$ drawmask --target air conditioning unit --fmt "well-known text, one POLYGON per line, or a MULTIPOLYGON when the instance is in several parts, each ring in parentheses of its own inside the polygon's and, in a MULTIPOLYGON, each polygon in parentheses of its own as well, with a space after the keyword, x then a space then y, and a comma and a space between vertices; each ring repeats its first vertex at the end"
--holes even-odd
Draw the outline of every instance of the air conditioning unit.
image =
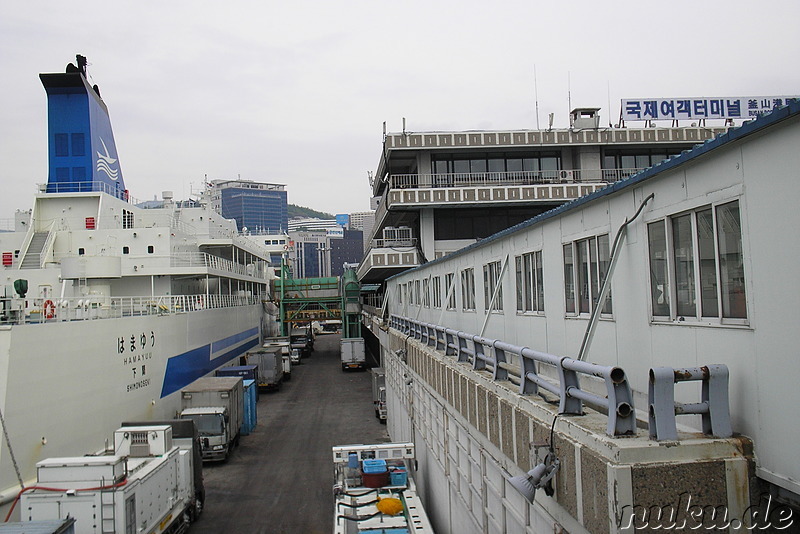
POLYGON ((560 180, 563 182, 570 182, 574 181, 575 175, 574 171, 572 170, 560 170, 562 171, 558 171, 560 180))

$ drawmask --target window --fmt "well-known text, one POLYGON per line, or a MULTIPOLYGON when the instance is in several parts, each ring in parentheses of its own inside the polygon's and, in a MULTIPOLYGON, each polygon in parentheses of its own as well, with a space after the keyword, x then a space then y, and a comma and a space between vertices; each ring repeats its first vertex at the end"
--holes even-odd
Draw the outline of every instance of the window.
POLYGON ((134 215, 132 211, 123 209, 122 212, 122 229, 129 229, 134 227, 134 215))
POLYGON ((427 278, 422 280, 422 303, 424 307, 429 308, 430 306, 430 280, 431 279, 427 278))
POLYGON ((516 267, 516 289, 517 311, 522 312, 544 312, 544 290, 542 266, 542 251, 537 251, 515 257, 516 267))
POLYGON ((433 307, 439 309, 441 308, 441 276, 437 276, 432 278, 432 299, 433 307))
POLYGON ((153 254, 154 252, 154 247, 153 245, 149 245, 147 248, 147 252, 150 254, 153 254))
POLYGON ((474 273, 474 268, 469 268, 461 271, 461 285, 462 307, 463 311, 471 311, 475 310, 475 296, 474 273))
POLYGON ((655 320, 715 319, 719 321, 734 322, 747 319, 746 306, 746 293, 743 260, 741 226, 738 200, 719 205, 703 207, 648 224, 648 237, 650 272, 651 311, 655 320))
POLYGON ((448 273, 445 277, 445 287, 448 296, 447 301, 447 309, 456 309, 456 295, 454 285, 455 287, 455 280, 454 273, 448 273))
MULTIPOLYGON (((610 262, 609 236, 606 234, 569 243, 563 246, 564 260, 565 293, 566 314, 571 315, 592 313, 599 297, 601 289, 607 275, 610 262)), ((601 313, 610 314, 612 310, 611 297, 609 292, 601 313)))
POLYGON ((129 254, 129 247, 127 246, 123 246, 122 251, 123 254, 129 254))
POLYGON ((403 302, 403 284, 398 284, 396 287, 398 304, 402 304, 403 302))
POLYGON ((415 280, 414 283, 414 304, 418 305, 418 307, 421 303, 420 286, 420 280, 415 280))
POLYGON ((492 307, 492 311, 503 311, 502 290, 502 285, 500 277, 502 269, 500 260, 484 265, 483 269, 485 301, 484 299, 485 310, 489 310, 489 304, 494 296, 494 302, 492 307))
POLYGON ((81 248, 78 249, 78 255, 80 256, 85 255, 85 249, 81 247, 81 248))

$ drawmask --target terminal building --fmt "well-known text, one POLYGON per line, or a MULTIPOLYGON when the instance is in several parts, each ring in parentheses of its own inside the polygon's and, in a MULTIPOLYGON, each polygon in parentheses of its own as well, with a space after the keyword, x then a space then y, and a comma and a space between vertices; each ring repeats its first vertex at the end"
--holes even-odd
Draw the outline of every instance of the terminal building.
POLYGON ((389 133, 385 136, 379 164, 372 183, 372 196, 378 199, 372 235, 358 273, 360 281, 371 284, 379 283, 387 277, 443 256, 569 201, 601 189, 724 132, 722 127, 623 128, 601 128, 597 108, 572 110, 570 129, 544 130, 389 133))
POLYGON ((575 129, 555 131, 388 134, 372 193, 381 198, 371 247, 358 272, 362 282, 381 286, 380 305, 364 306, 365 336, 386 370, 388 429, 392 441, 414 441, 420 468, 414 476, 436 533, 526 532, 609 533, 674 529, 719 528, 730 533, 759 525, 786 531, 800 522, 800 464, 795 459, 800 430, 790 413, 800 399, 795 384, 800 368, 796 354, 800 336, 790 319, 800 291, 790 280, 800 257, 797 170, 800 166, 800 104, 792 103, 736 128, 575 129))

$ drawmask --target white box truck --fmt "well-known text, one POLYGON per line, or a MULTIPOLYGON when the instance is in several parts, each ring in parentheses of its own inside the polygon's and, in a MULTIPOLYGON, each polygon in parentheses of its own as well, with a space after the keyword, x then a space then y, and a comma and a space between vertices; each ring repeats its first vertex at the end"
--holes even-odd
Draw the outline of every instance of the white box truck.
POLYGON ((243 382, 241 377, 205 377, 197 380, 182 390, 182 410, 179 418, 192 420, 197 428, 201 445, 202 457, 204 461, 226 460, 234 447, 238 444, 243 418, 243 382))
POLYGON ((363 338, 343 338, 340 340, 341 362, 342 370, 357 369, 366 369, 365 343, 363 338))
POLYGON ((284 369, 282 348, 277 346, 271 346, 252 351, 248 351, 244 357, 247 365, 258 365, 258 387, 262 390, 269 390, 280 389, 283 379, 284 369))
POLYGON ((75 518, 75 533, 185 532, 193 516, 194 495, 191 452, 174 445, 172 439, 172 430, 169 424, 120 428, 115 432, 113 455, 53 458, 37 462, 37 487, 21 495, 20 512, 22 520, 35 521, 75 518))

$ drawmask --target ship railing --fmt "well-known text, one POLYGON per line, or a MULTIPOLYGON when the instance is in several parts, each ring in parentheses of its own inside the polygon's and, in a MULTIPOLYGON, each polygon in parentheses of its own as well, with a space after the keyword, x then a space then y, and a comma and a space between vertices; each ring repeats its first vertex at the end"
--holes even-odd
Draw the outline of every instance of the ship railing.
POLYGON ((170 267, 205 267, 213 270, 245 276, 258 277, 257 270, 254 264, 248 265, 243 265, 221 257, 202 252, 188 252, 184 253, 174 253, 170 258, 170 267))
POLYGON ((261 295, 244 294, 240 295, 200 294, 190 295, 141 296, 137 297, 108 297, 98 296, 67 298, 45 298, 29 299, 32 305, 29 309, 23 308, 24 299, 0 299, 0 324, 6 325, 47 323, 157 315, 167 315, 200 311, 204 310, 237 307, 258 304, 263 300, 261 295))
POLYGON ((121 199, 132 204, 137 204, 141 201, 131 196, 127 190, 120 189, 117 185, 113 186, 105 182, 99 181, 85 181, 81 182, 74 182, 54 183, 38 184, 39 191, 42 193, 74 193, 97 192, 102 192, 121 199))
POLYGON ((623 369, 615 366, 604 366, 550 354, 492 339, 392 314, 390 320, 391 327, 437 351, 460 362, 470 364, 473 370, 490 372, 494 381, 509 381, 517 385, 519 395, 536 395, 541 388, 559 398, 559 414, 582 415, 584 402, 608 416, 607 434, 611 436, 636 435, 636 419, 631 389, 623 369), (602 396, 580 387, 579 375, 586 375, 603 381, 607 394, 602 396), (545 377, 541 371, 544 365, 555 371, 555 377, 545 377))
POLYGON ((462 173, 410 174, 399 174, 389 175, 390 189, 444 188, 465 187, 534 185, 566 183, 611 183, 640 172, 644 168, 631 168, 629 169, 573 169, 526 171, 517 171, 462 173))

